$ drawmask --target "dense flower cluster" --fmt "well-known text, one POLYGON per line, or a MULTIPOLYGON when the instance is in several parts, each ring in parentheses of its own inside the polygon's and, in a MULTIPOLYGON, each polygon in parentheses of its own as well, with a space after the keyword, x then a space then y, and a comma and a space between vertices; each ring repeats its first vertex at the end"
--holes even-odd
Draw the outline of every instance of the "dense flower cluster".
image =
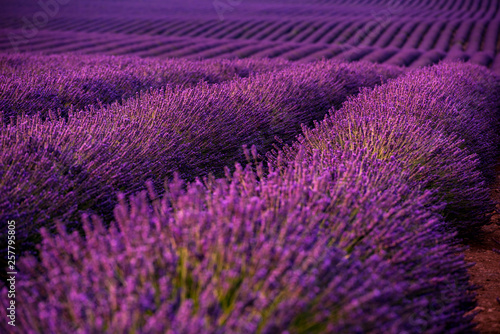
POLYGON ((494 211, 494 205, 489 196, 486 178, 492 175, 492 168, 497 157, 499 133, 498 119, 499 93, 499 81, 486 69, 477 65, 456 63, 448 64, 444 63, 438 66, 408 72, 405 76, 370 90, 365 90, 357 97, 346 102, 340 111, 331 110, 328 117, 313 129, 305 129, 297 143, 284 148, 285 155, 268 154, 269 161, 276 165, 292 161, 299 150, 307 150, 309 157, 316 148, 322 152, 333 148, 341 150, 363 147, 370 153, 384 160, 396 159, 402 161, 411 179, 426 189, 436 189, 438 197, 448 203, 443 213, 446 219, 454 222, 455 227, 465 230, 475 230, 488 221, 490 213, 494 211))
POLYGON ((0 114, 3 122, 9 122, 11 118, 23 114, 38 115, 44 118, 56 115, 66 116, 70 108, 79 109, 98 103, 109 103, 132 97, 139 91, 170 85, 188 87, 203 81, 210 83, 218 83, 256 73, 282 69, 290 64, 284 60, 249 59, 228 61, 223 59, 203 61, 144 59, 136 57, 90 56, 66 54, 54 55, 6 54, 0 54, 0 114))
POLYGON ((20 328, 30 328, 36 332, 66 332, 75 327, 88 332, 129 332, 159 333, 171 329, 175 333, 255 333, 273 333, 288 330, 299 333, 346 332, 411 332, 455 330, 468 327, 461 314, 470 302, 463 260, 452 254, 459 249, 448 244, 452 236, 438 233, 439 218, 424 208, 429 194, 420 194, 406 184, 397 163, 386 163, 352 154, 345 154, 330 162, 339 168, 323 169, 317 156, 312 167, 299 161, 284 172, 272 171, 264 180, 249 169, 236 171, 230 178, 191 184, 184 190, 179 179, 169 184, 167 195, 160 199, 150 192, 154 204, 150 207, 143 194, 132 198, 130 206, 123 200, 115 210, 116 223, 108 231, 98 219, 84 221, 85 237, 66 233, 61 224, 57 238, 46 235, 41 250, 41 262, 27 257, 21 270, 28 277, 23 277, 19 287, 24 305, 19 316, 20 328), (40 283, 35 277, 50 277, 50 283, 40 283), (457 311, 447 314, 447 306, 457 311))
MULTIPOLYGON (((64 219, 69 227, 73 221, 77 226, 82 212, 94 212, 110 220, 118 191, 130 194, 143 189, 145 180, 152 179, 158 189, 176 170, 180 171, 182 177, 190 180, 211 172, 223 176, 223 166, 245 159, 241 145, 256 145, 262 154, 271 149, 276 135, 289 142, 300 130, 300 124, 323 118, 331 106, 339 106, 349 95, 357 93, 360 87, 373 86, 401 73, 401 69, 373 64, 346 64, 333 61, 323 61, 312 64, 293 64, 285 68, 217 84, 201 83, 190 88, 168 87, 138 94, 135 98, 105 106, 92 106, 80 111, 71 111, 66 119, 42 120, 38 115, 17 117, 14 122, 3 126, 0 135, 1 158, 0 163, 1 182, 0 207, 0 219, 6 223, 9 218, 19 221, 17 233, 24 246, 32 246, 25 240, 38 234, 39 226, 53 227, 55 219, 64 219)), ((254 63, 237 61, 233 66, 223 63, 210 63, 209 68, 222 67, 229 73, 237 72, 238 65, 254 63)))
MULTIPOLYGON (((166 185, 165 194, 158 197, 153 182, 148 183, 147 190, 130 197, 129 202, 123 193, 114 211, 115 220, 108 229, 97 216, 83 218, 84 235, 67 231, 63 223, 58 223, 56 236, 43 227, 39 259, 26 255, 21 263, 18 291, 23 304, 18 313, 19 330, 35 332, 191 333, 459 333, 472 331, 471 315, 465 315, 474 305, 464 261, 449 225, 464 227, 466 221, 458 219, 458 214, 468 214, 458 206, 467 204, 477 215, 488 209, 479 159, 469 151, 476 147, 451 129, 445 129, 443 117, 468 106, 474 101, 484 107, 485 115, 494 115, 486 88, 473 91, 478 100, 468 100, 467 92, 480 83, 465 78, 477 78, 477 67, 460 64, 439 66, 413 72, 351 99, 312 130, 305 129, 300 141, 268 156, 271 160, 266 168, 258 159, 258 149, 255 145, 247 155, 256 162, 244 167, 238 164, 222 178, 209 176, 187 184, 178 175, 166 185), (437 99, 426 105, 417 97, 433 87, 424 85, 433 81, 439 87, 444 81, 456 84, 452 100, 437 99), (413 87, 409 97, 396 97, 398 87, 413 87), (443 114, 432 115, 424 113, 435 102, 443 114), (435 73, 445 73, 456 78, 441 77, 435 73), (410 86, 412 81, 423 85, 410 86)), ((476 124, 459 119, 456 129, 476 124)), ((0 316, 5 317, 6 299, 1 298, 0 316)), ((481 76, 489 82, 491 75, 485 72, 481 76)))

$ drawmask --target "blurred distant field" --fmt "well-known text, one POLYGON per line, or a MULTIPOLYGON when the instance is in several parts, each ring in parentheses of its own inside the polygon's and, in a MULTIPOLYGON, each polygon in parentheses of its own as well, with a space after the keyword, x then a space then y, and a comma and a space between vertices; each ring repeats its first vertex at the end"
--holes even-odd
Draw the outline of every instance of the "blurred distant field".
POLYGON ((97 1, 60 0, 61 4, 49 1, 52 5, 44 8, 35 1, 12 1, 3 1, 0 24, 0 51, 31 51, 45 53, 79 52, 89 54, 125 54, 149 57, 215 58, 278 57, 296 61, 309 61, 321 58, 334 58, 351 61, 361 60, 413 67, 428 65, 444 60, 466 60, 500 71, 499 47, 500 2, 495 0, 390 1, 386 0, 366 0, 352 1, 340 0, 303 2, 290 0, 273 1, 251 0, 97 1))
POLYGON ((500 0, 273 0, 3 0, 0 4, 0 279, 0 333, 225 333, 347 333, 500 333, 500 250, 500 173, 500 0))

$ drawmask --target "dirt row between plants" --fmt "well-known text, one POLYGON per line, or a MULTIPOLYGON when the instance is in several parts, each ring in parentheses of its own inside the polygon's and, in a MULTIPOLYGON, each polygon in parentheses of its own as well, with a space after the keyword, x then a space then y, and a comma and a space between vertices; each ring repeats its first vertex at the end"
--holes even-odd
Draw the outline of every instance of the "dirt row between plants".
MULTIPOLYGON (((471 282, 479 287, 476 291, 478 304, 474 311, 478 312, 475 318, 477 325, 476 329, 482 334, 487 334, 500 333, 500 213, 496 213, 492 218, 491 224, 483 227, 483 235, 475 241, 468 244, 469 248, 465 253, 466 261, 475 263, 475 265, 468 270, 471 277, 471 282)), ((491 195, 497 202, 497 208, 500 212, 500 160, 497 169, 496 179, 491 189, 491 195)))

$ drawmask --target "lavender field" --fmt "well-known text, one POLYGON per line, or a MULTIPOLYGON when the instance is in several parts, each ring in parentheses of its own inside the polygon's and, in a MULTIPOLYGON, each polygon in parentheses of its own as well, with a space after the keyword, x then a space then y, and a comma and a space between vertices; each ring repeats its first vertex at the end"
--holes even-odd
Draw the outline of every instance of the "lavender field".
POLYGON ((485 241, 484 227, 494 227, 499 205, 490 192, 497 187, 500 133, 500 0, 406 0, 314 0, 306 3, 294 0, 187 0, 183 1, 9 0, 0 4, 0 222, 1 238, 0 333, 500 333, 500 266, 500 254, 487 263, 492 276, 488 298, 499 301, 487 322, 480 316, 483 300, 469 272, 474 260, 463 256, 468 244, 485 241))

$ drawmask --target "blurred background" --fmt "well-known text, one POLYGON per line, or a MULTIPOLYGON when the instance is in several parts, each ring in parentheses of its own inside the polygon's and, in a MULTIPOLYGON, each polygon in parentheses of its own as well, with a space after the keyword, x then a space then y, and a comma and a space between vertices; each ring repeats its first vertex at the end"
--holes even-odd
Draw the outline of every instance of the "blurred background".
POLYGON ((337 58, 350 61, 363 60, 372 62, 414 67, 429 65, 444 60, 464 60, 483 65, 498 71, 500 67, 499 50, 500 0, 431 1, 417 0, 400 1, 378 0, 320 0, 307 2, 292 0, 271 1, 255 0, 179 0, 168 1, 66 0, 2 1, 0 8, 0 51, 50 53, 73 52, 91 54, 128 54, 143 57, 177 57, 193 59, 212 58, 280 57, 296 61, 309 61, 322 58, 337 58))

